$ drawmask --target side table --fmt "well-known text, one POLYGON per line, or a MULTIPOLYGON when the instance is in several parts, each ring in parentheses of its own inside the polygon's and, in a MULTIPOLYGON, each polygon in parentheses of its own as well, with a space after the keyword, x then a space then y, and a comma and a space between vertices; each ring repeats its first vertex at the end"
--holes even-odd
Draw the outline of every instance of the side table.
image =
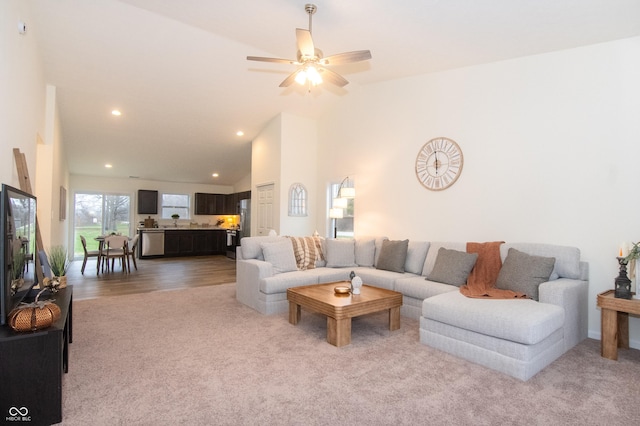
POLYGON ((640 315, 640 299, 623 299, 614 297, 615 290, 609 290, 597 295, 597 306, 601 308, 601 356, 613 360, 618 360, 618 348, 629 349, 629 314, 640 315))

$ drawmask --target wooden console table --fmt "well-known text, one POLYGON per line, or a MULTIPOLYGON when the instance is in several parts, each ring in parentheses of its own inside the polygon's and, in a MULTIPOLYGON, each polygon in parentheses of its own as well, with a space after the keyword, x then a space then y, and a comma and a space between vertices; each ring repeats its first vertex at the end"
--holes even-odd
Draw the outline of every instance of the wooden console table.
POLYGON ((18 424, 47 425, 62 422, 62 375, 68 371, 68 355, 69 345, 72 341, 72 286, 67 286, 52 297, 61 310, 61 318, 49 328, 31 332, 15 332, 8 326, 0 326, 0 419, 18 424))
POLYGON ((623 299, 614 297, 614 290, 609 290, 597 295, 597 306, 601 308, 601 356, 609 359, 618 360, 618 348, 629 349, 629 314, 640 315, 640 299, 623 299))

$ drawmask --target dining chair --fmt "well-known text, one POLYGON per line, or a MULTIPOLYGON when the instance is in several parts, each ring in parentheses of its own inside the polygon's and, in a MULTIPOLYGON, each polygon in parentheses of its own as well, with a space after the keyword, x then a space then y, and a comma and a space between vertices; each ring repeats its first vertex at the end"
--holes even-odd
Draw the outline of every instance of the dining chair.
POLYGON ((135 268, 137 271, 136 255, 136 251, 139 239, 139 235, 137 233, 130 242, 129 242, 127 250, 127 267, 129 271, 130 272, 131 272, 129 260, 131 259, 133 262, 135 268))
POLYGON ((80 237, 81 241, 83 247, 84 255, 83 263, 81 269, 81 273, 84 274, 85 267, 88 259, 90 257, 96 257, 97 259, 97 269, 99 269, 100 265, 100 251, 98 250, 88 250, 87 247, 87 243, 85 237, 81 235, 80 237))
POLYGON ((128 237, 116 235, 105 236, 102 252, 100 255, 103 262, 103 270, 106 263, 107 271, 114 269, 114 265, 115 259, 120 259, 123 272, 127 272, 127 266, 126 262, 128 237), (111 260, 111 265, 109 265, 109 260, 111 260))

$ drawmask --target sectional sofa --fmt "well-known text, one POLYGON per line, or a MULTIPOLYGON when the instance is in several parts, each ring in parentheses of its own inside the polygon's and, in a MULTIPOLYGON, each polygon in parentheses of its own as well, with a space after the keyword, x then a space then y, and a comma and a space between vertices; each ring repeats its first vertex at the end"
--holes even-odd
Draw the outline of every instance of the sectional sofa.
POLYGON ((419 320, 420 342, 424 344, 526 381, 586 337, 587 331, 588 264, 581 261, 579 248, 547 244, 503 243, 499 247, 502 264, 497 283, 508 289, 512 283, 518 291, 524 290, 537 300, 527 298, 490 300, 465 297, 460 290, 474 264, 466 253, 467 242, 390 241, 383 237, 365 237, 345 240, 325 239, 317 237, 296 238, 270 236, 243 238, 237 250, 237 271, 236 294, 237 300, 266 315, 288 312, 286 290, 291 287, 348 280, 352 270, 367 284, 397 291, 403 294, 402 315, 419 320))

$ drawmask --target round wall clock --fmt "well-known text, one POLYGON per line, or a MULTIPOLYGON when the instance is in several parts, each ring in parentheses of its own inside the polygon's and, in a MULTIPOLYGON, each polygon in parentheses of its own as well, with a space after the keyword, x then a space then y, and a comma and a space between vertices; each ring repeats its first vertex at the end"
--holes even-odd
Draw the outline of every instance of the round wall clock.
POLYGON ((430 190, 436 191, 443 190, 454 184, 462 172, 463 164, 463 154, 458 144, 451 139, 444 137, 438 137, 430 140, 423 146, 417 155, 415 169, 417 178, 424 187, 430 190))

